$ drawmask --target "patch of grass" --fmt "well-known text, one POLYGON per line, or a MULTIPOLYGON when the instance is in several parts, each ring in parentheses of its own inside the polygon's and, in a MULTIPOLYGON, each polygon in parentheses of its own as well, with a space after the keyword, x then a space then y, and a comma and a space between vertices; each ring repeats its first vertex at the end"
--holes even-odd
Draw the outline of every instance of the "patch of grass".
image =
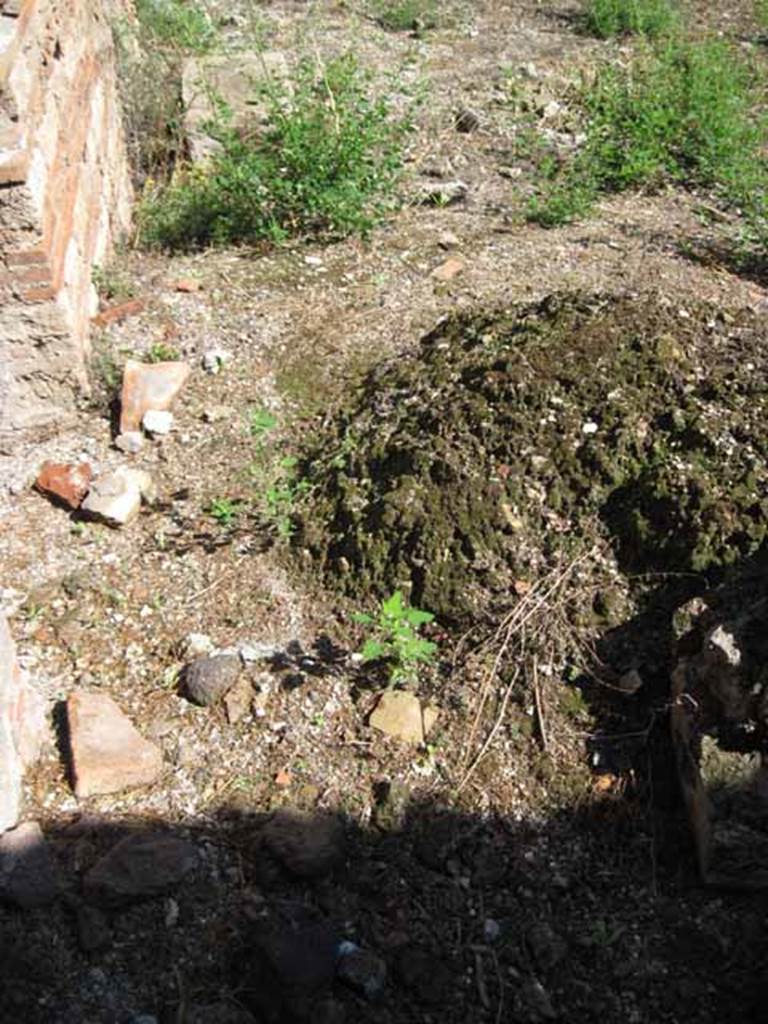
POLYGON ((639 187, 654 189, 670 183, 711 188, 721 199, 740 208, 753 231, 766 232, 768 174, 761 150, 766 140, 766 120, 759 110, 760 77, 756 68, 727 42, 717 39, 697 41, 670 38, 655 48, 645 48, 628 68, 604 66, 582 97, 588 121, 586 144, 570 161, 540 164, 546 184, 530 202, 528 218, 547 226, 566 223, 586 213, 598 195, 639 187))
POLYGON ((591 34, 603 39, 626 34, 639 34, 651 36, 660 36, 668 33, 678 26, 679 18, 677 10, 669 0, 587 0, 583 18, 586 30, 591 34))
POLYGON ((393 31, 420 31, 437 27, 439 20, 440 10, 437 0, 374 0, 369 6, 371 14, 383 28, 393 31))
POLYGON ((154 363, 177 360, 179 356, 178 350, 171 346, 159 342, 151 345, 143 360, 148 363, 154 363))
POLYGON ((115 264, 111 263, 103 266, 94 266, 92 270, 92 282, 98 293, 99 297, 107 301, 123 301, 133 297, 136 293, 135 285, 126 272, 115 264))
POLYGON ((401 168, 403 140, 411 125, 407 117, 393 115, 386 97, 372 95, 369 77, 349 54, 322 66, 313 61, 302 61, 295 73, 292 96, 270 90, 266 97, 269 111, 267 129, 250 139, 220 124, 216 132, 223 149, 206 167, 181 169, 167 187, 149 190, 140 209, 140 238, 145 245, 178 250, 206 245, 264 241, 277 243, 291 236, 335 237, 366 233, 395 206, 395 188, 401 168))
POLYGON ((152 37, 161 44, 189 52, 200 53, 209 52, 216 40, 216 32, 213 23, 205 10, 193 0, 136 0, 136 14, 143 32, 152 37))

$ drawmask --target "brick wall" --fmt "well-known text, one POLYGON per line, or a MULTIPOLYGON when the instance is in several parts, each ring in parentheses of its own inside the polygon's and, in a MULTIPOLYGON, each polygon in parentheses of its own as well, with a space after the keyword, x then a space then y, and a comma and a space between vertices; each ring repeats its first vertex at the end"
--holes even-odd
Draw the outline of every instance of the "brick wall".
POLYGON ((92 266, 103 261, 115 239, 129 227, 131 192, 118 104, 111 20, 128 13, 131 0, 0 0, 0 450, 11 450, 20 435, 56 423, 71 409, 78 390, 87 390, 88 324, 97 306, 91 278, 92 266))

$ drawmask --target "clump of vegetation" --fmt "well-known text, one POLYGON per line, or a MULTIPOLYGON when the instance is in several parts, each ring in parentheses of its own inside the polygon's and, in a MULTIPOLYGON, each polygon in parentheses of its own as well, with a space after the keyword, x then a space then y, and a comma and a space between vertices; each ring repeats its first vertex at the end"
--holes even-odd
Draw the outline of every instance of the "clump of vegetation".
POLYGON ((382 601, 376 617, 363 613, 356 613, 354 617, 356 622, 370 627, 371 634, 366 640, 360 653, 364 663, 386 660, 391 664, 389 687, 416 682, 419 665, 433 663, 438 645, 419 635, 420 628, 434 621, 434 616, 426 611, 408 606, 400 591, 395 591, 390 597, 382 601))
POLYGON ((181 64, 187 55, 205 53, 215 45, 216 29, 205 10, 193 0, 137 0, 135 20, 117 19, 113 29, 117 54, 118 80, 128 152, 137 185, 142 186, 146 179, 167 178, 184 147, 182 128, 181 64))
POLYGON ((241 505, 238 501, 224 497, 212 500, 207 510, 208 514, 221 526, 226 528, 230 526, 240 511, 241 505))
POLYGON ((587 31, 596 36, 604 39, 623 34, 639 34, 651 36, 658 36, 671 32, 679 23, 677 9, 667 0, 588 0, 584 14, 584 21, 587 31))
POLYGON ((179 353, 177 349, 162 342, 156 342, 151 345, 144 356, 144 361, 148 363, 156 363, 160 362, 173 361, 179 359, 179 353))
MULTIPOLYGON (((342 413, 306 453, 306 470, 313 485, 313 501, 302 512, 299 545, 313 554, 329 585, 359 602, 372 593, 384 598, 396 588, 449 623, 497 614, 521 580, 539 579, 554 566, 598 547, 612 548, 619 567, 631 577, 644 572, 705 572, 754 551, 765 538, 768 519, 768 401, 760 376, 768 359, 759 324, 725 327, 712 308, 688 309, 686 318, 646 299, 556 296, 538 305, 457 316, 440 325, 413 354, 372 371, 342 413)), ((610 595, 604 600, 579 598, 577 613, 608 622, 618 609, 610 595)))
POLYGON ((143 32, 162 45, 169 46, 198 54, 208 52, 216 42, 216 31, 213 23, 207 12, 193 0, 136 0, 136 14, 143 32))
POLYGON ((420 31, 437 27, 439 19, 439 6, 437 0, 372 0, 370 7, 372 15, 382 27, 392 31, 420 31))
POLYGON ((551 159, 541 164, 547 183, 530 202, 529 218, 546 226, 565 223, 585 214, 599 195, 642 186, 653 189, 672 183, 711 188, 722 200, 740 208, 753 231, 764 235, 768 218, 768 172, 761 152, 768 138, 765 117, 758 113, 760 76, 754 66, 725 41, 713 39, 702 41, 671 39, 656 48, 645 48, 629 67, 604 66, 582 96, 587 120, 587 140, 577 155, 564 163, 551 159))
POLYGON ((150 246, 175 249, 205 245, 263 241, 278 242, 295 235, 336 236, 368 232, 395 204, 395 188, 401 168, 403 143, 410 126, 408 118, 394 116, 385 97, 372 95, 370 79, 349 54, 323 65, 307 59, 299 64, 290 94, 267 91, 268 125, 252 137, 245 137, 222 123, 214 130, 222 148, 205 167, 179 169, 169 185, 156 188, 147 195, 140 211, 141 241, 150 246))
POLYGON ((309 481, 298 475, 298 460, 294 455, 284 454, 284 446, 279 443, 271 445, 266 442, 279 425, 278 417, 265 407, 252 410, 250 417, 250 432, 257 442, 256 457, 249 467, 248 474, 250 481, 256 487, 255 504, 263 522, 283 540, 289 539, 295 531, 294 520, 298 501, 310 489, 309 481))

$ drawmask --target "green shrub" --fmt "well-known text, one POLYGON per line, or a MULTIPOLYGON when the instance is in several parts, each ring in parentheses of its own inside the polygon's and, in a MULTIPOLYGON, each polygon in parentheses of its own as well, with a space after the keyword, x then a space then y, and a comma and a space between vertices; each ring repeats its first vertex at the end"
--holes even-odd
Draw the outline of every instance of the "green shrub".
POLYGON ((669 0, 588 0, 584 16, 584 20, 587 31, 602 39, 624 34, 641 34, 651 36, 663 35, 671 31, 678 23, 678 13, 669 0))
POLYGON ((393 117, 385 97, 370 95, 370 80, 349 54, 322 67, 304 60, 296 72, 292 95, 267 93, 268 123, 263 132, 247 139, 224 125, 215 130, 222 149, 206 167, 181 169, 168 187, 156 189, 143 203, 140 215, 142 241, 148 245, 169 249, 263 240, 280 241, 295 235, 338 236, 368 232, 394 204, 394 191, 400 170, 404 137, 410 126, 406 117, 393 117))
POLYGON ((668 182, 711 188, 727 201, 742 208, 750 225, 762 228, 765 222, 768 174, 760 152, 766 138, 766 119, 757 113, 760 82, 755 68, 726 42, 714 39, 698 42, 670 38, 654 49, 644 49, 628 69, 605 65, 582 97, 588 122, 586 144, 564 167, 554 161, 541 167, 548 183, 530 203, 529 218, 546 225, 565 223, 586 212, 599 193, 616 192, 639 186, 654 188, 668 182))
POLYGON ((370 6, 372 15, 382 27, 392 31, 417 31, 437 27, 439 17, 438 0, 373 0, 370 6))

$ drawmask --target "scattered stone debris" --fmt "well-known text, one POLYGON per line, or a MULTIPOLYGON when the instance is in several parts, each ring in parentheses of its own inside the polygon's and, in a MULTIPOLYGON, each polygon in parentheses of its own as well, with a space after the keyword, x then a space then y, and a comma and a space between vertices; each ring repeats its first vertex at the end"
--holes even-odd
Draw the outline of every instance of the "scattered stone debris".
POLYGON ((24 909, 46 905, 57 897, 59 889, 55 868, 47 842, 38 822, 26 822, 0 836, 0 899, 24 909))
POLYGON ((307 814, 293 809, 285 808, 275 812, 262 828, 260 838, 265 848, 290 875, 306 879, 318 879, 329 875, 343 858, 345 850, 345 839, 343 825, 337 816, 329 814, 307 814))
POLYGON ((152 435, 166 435, 170 433, 173 427, 174 417, 172 413, 168 411, 151 409, 146 411, 142 419, 142 426, 145 431, 152 435))
POLYGON ((194 293, 202 290, 202 283, 199 279, 188 277, 175 280, 169 283, 169 286, 172 290, 183 293, 194 293))
POLYGON ((191 371, 187 363, 176 361, 169 361, 150 364, 127 360, 124 371, 121 399, 120 434, 138 430, 145 413, 149 410, 163 411, 168 409, 185 383, 191 371))
POLYGON ((423 185, 418 194, 418 202, 425 205, 433 205, 443 207, 455 204, 464 200, 468 193, 468 186, 464 181, 446 181, 430 182, 423 185))
POLYGON ((120 466, 115 470, 100 477, 93 483, 87 496, 81 506, 83 512, 112 526, 117 527, 127 525, 138 515, 142 501, 151 502, 155 497, 155 491, 151 476, 146 471, 120 466))
POLYGON ((376 706, 369 719, 369 725, 390 736, 409 743, 422 744, 437 720, 438 710, 428 705, 423 707, 416 696, 406 691, 389 690, 382 693, 376 706))
POLYGON ((363 950, 348 941, 340 944, 337 971, 338 978, 349 987, 369 1001, 376 1001, 383 992, 386 980, 386 965, 382 959, 369 951, 363 950))
POLYGON ((83 461, 75 464, 46 461, 42 466, 35 482, 36 489, 46 496, 62 503, 71 509, 77 509, 81 504, 87 493, 93 477, 93 470, 89 463, 83 461))
POLYGON ((204 422, 211 423, 217 423, 233 420, 237 412, 230 406, 224 405, 215 405, 213 406, 207 406, 202 412, 201 417, 204 422))
POLYGON ((199 858, 195 846, 186 840, 160 833, 131 835, 118 842, 84 877, 84 891, 88 900, 102 906, 119 906, 138 900, 164 895, 176 888, 198 864, 199 858))
POLYGON ((461 244, 459 237, 454 232, 448 231, 443 231, 438 238, 438 244, 443 250, 457 249, 461 244))
POLYGON ((213 348, 204 353, 202 359, 202 365, 204 370, 211 375, 217 375, 232 359, 232 354, 227 350, 220 348, 213 348))
POLYGON ((235 685, 242 670, 242 663, 238 655, 226 654, 206 655, 198 658, 185 669, 183 683, 185 693, 189 700, 201 706, 210 706, 220 701, 229 690, 235 685))
POLYGON ((155 745, 144 739, 114 701, 104 694, 79 690, 71 694, 67 701, 68 732, 75 794, 80 799, 94 795, 118 792, 135 786, 148 785, 155 781, 162 771, 163 761, 161 752, 155 745))
POLYGON ((194 658, 212 653, 215 646, 210 637, 206 634, 195 632, 190 632, 184 639, 181 646, 181 650, 186 658, 194 658))
POLYGON ((144 435, 139 431, 127 431, 116 436, 114 440, 115 447, 126 454, 138 454, 144 446, 144 435))

